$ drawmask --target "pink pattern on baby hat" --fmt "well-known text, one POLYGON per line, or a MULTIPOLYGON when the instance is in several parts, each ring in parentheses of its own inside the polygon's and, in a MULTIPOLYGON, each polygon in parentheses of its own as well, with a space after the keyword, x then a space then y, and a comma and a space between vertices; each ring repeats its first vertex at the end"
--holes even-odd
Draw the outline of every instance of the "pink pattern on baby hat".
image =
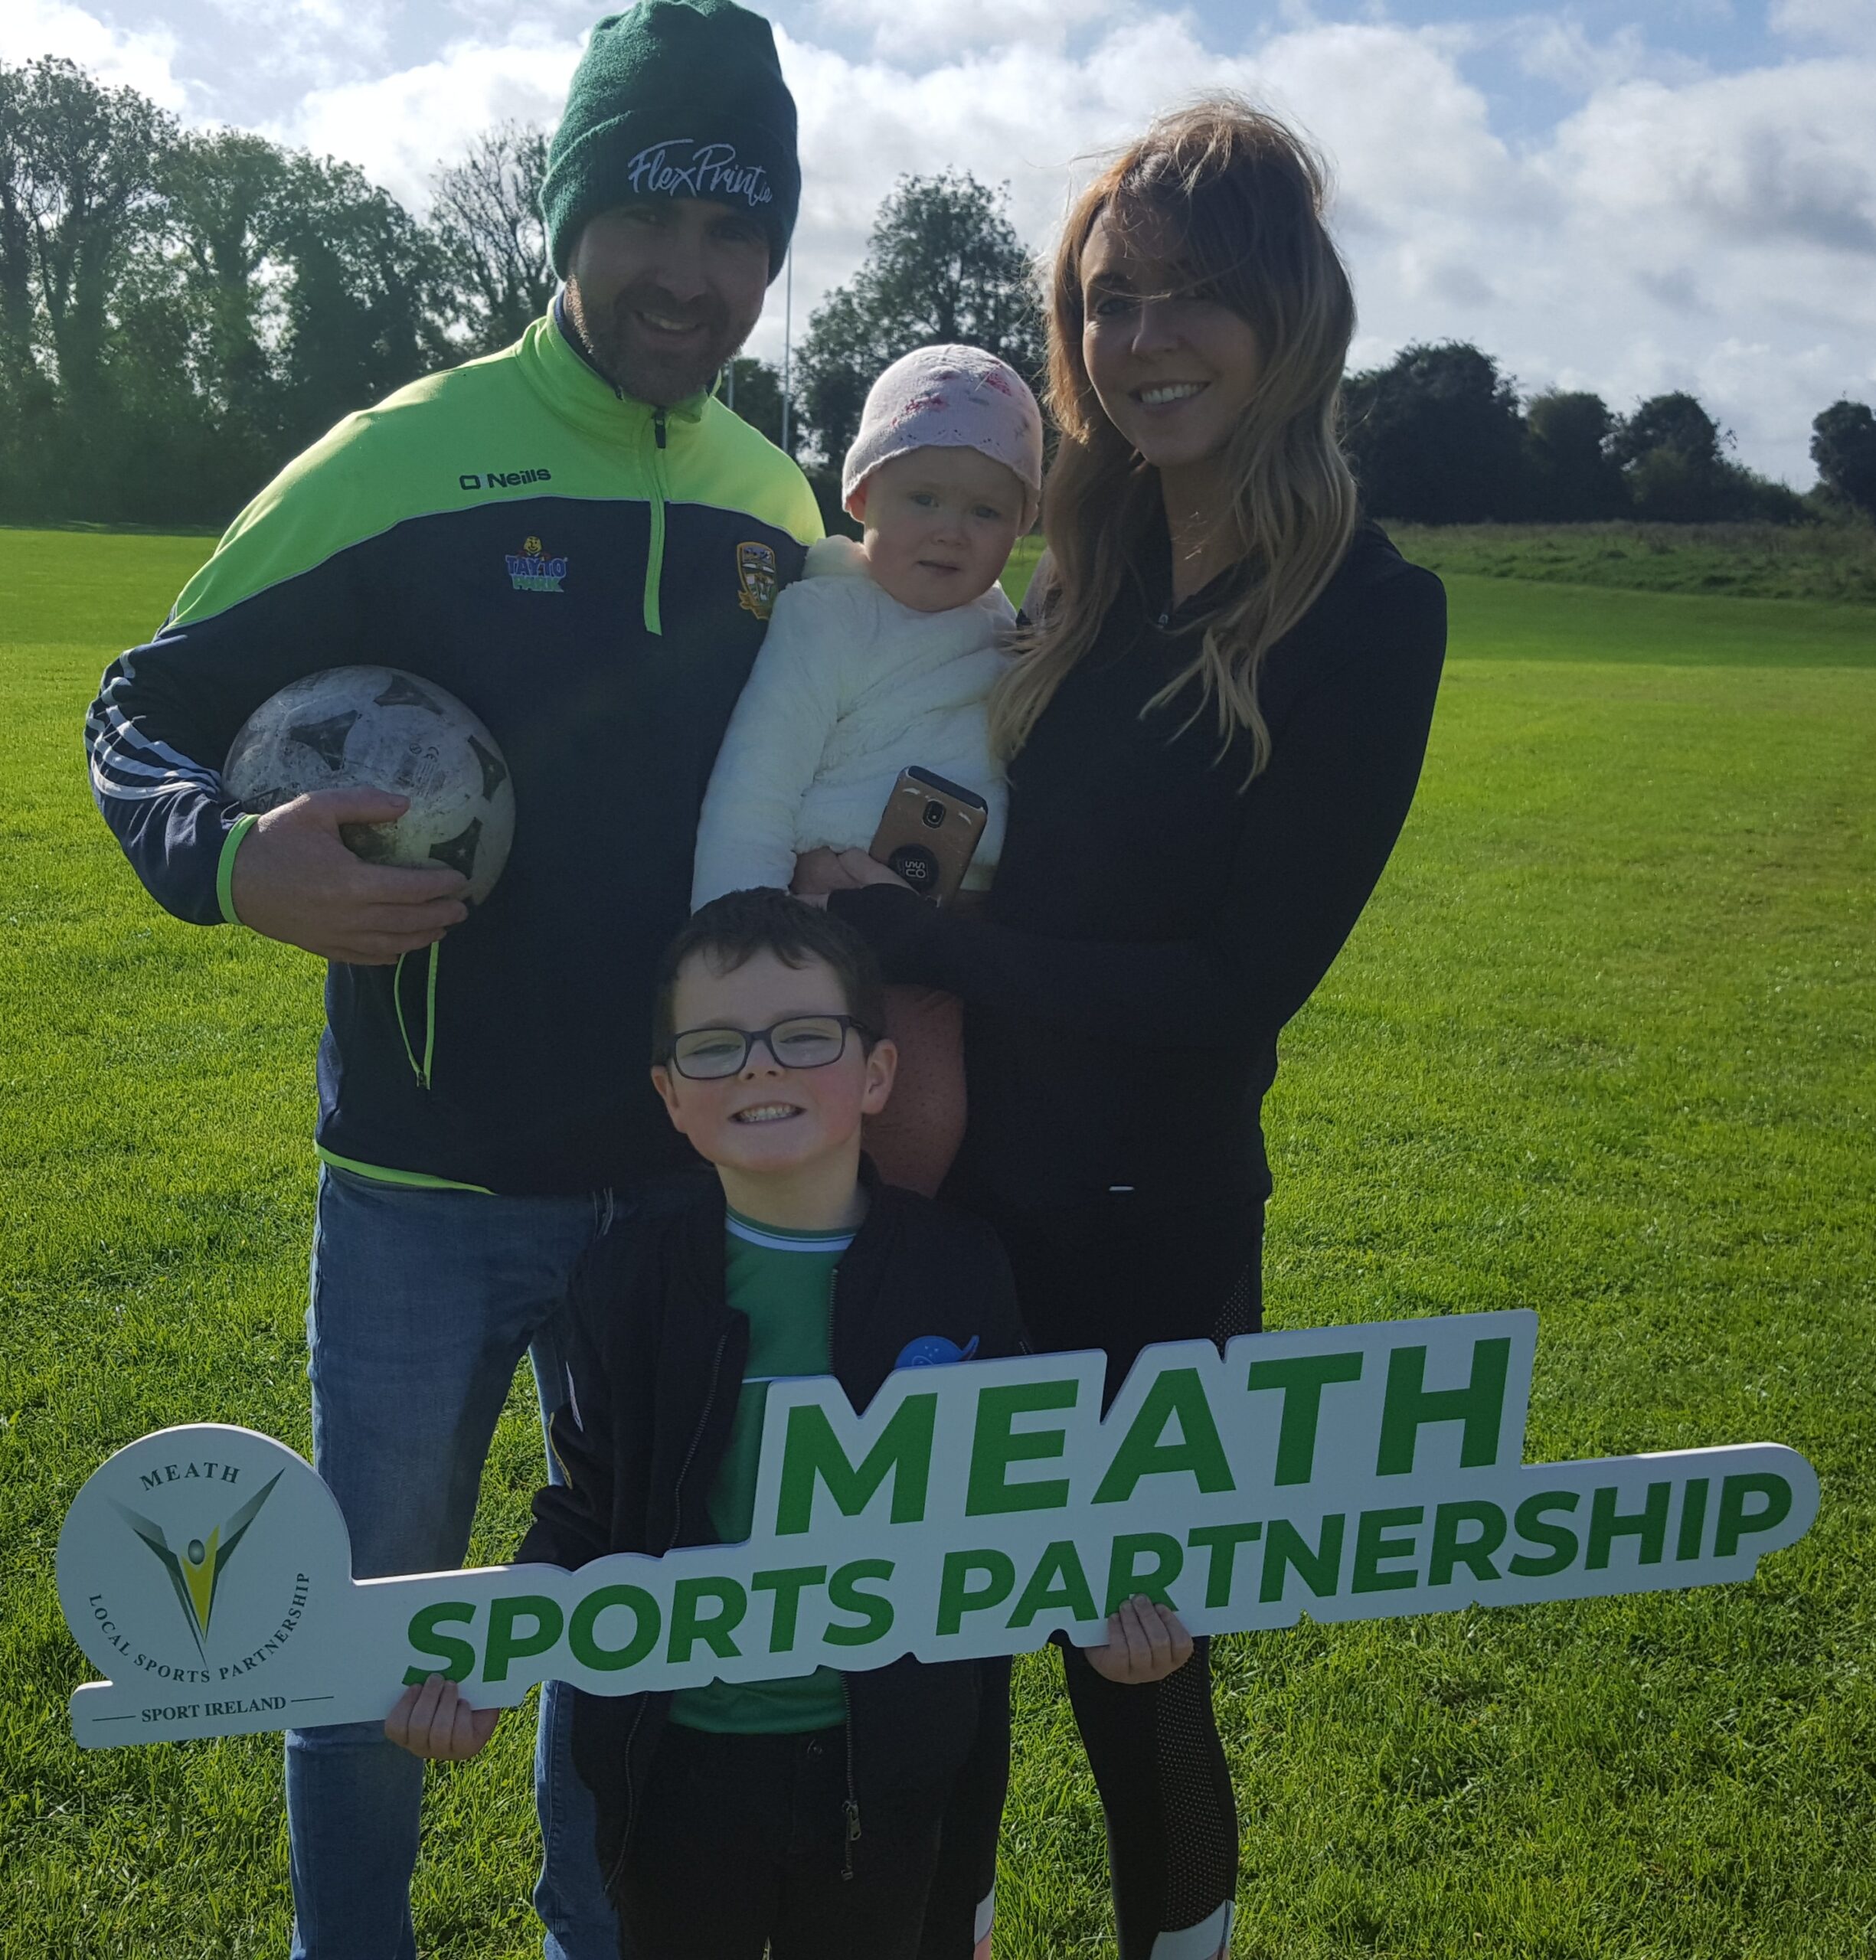
POLYGON ((969 447, 1012 469, 1026 490, 1025 528, 1033 520, 1041 489, 1042 441, 1040 413, 1029 387, 1012 368, 983 350, 959 345, 921 348, 895 361, 876 380, 868 395, 858 435, 844 462, 843 501, 851 512, 855 495, 874 470, 896 457, 924 447, 969 447))

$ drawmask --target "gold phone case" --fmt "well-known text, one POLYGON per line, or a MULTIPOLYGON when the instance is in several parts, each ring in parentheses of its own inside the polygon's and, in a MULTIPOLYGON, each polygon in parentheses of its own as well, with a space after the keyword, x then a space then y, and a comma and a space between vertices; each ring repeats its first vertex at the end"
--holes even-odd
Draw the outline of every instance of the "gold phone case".
POLYGON ((868 852, 874 859, 893 871, 915 890, 941 904, 956 898, 987 822, 988 804, 979 794, 932 772, 911 766, 902 771, 890 795, 868 852))

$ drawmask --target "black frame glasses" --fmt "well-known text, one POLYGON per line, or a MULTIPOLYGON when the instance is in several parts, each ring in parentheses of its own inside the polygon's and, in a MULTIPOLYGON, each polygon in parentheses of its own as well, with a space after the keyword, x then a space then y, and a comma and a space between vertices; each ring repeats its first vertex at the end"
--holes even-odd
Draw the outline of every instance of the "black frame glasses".
MULTIPOLYGON (((857 1031, 865 1044, 875 1038, 871 1030, 853 1015, 842 1014, 793 1015, 760 1031, 748 1031, 720 1025, 681 1031, 673 1036, 665 1057, 667 1063, 687 1080, 702 1081, 727 1080, 742 1072, 757 1043, 762 1043, 776 1065, 789 1070, 829 1066, 845 1054, 848 1031, 857 1031), (838 1026, 840 1039, 832 1051, 813 1060, 792 1060, 777 1044, 786 1029, 822 1029, 838 1026), (693 1036, 734 1037, 740 1044, 733 1064, 699 1070, 686 1063, 700 1059, 695 1052, 687 1058, 682 1047, 693 1036)), ((726 1046, 720 1059, 726 1059, 730 1051, 726 1046)))

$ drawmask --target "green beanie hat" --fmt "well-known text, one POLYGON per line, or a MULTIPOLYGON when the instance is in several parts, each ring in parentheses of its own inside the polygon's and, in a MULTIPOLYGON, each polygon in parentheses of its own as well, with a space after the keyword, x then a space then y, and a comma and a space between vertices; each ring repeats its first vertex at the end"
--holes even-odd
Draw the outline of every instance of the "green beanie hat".
POLYGON ((629 201, 659 196, 705 198, 747 211, 768 235, 771 279, 780 270, 797 216, 800 185, 795 103, 783 78, 769 21, 730 0, 641 0, 631 11, 600 19, 575 70, 564 116, 552 140, 541 199, 554 266, 563 276, 581 229, 595 214, 629 201))

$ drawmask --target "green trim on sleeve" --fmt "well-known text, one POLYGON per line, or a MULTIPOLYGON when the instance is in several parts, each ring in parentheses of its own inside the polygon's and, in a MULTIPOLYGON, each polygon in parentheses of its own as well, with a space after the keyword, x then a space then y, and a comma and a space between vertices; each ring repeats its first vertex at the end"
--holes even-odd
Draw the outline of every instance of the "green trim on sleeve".
POLYGON ((232 880, 235 856, 243 841, 259 819, 257 813, 244 814, 231 826, 226 838, 217 861, 216 888, 217 905, 224 922, 232 924, 241 924, 233 903, 232 880))
POLYGON ((321 1162, 370 1180, 403 1187, 463 1191, 483 1195, 497 1195, 489 1187, 420 1173, 373 1165, 340 1156, 315 1144, 315 1155, 321 1162))

